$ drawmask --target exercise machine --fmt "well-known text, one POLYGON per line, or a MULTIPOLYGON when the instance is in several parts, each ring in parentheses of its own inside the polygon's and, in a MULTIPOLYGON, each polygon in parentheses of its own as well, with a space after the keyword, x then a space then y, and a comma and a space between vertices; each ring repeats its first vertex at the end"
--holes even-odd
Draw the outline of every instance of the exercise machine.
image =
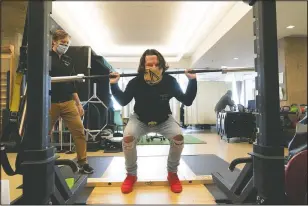
MULTIPOLYGON (((285 173, 286 195, 286 200, 288 204, 305 204, 305 195, 307 191, 307 129, 306 132, 297 131, 292 140, 288 146, 289 155, 285 159, 285 173)), ((228 169, 233 172, 237 164, 245 164, 244 168, 243 168, 235 182, 233 184, 228 181, 224 176, 217 172, 212 174, 213 180, 219 189, 227 196, 229 201, 234 204, 255 203, 256 199, 257 190, 253 185, 253 161, 252 157, 248 157, 244 158, 238 158, 232 161, 228 169)))
MULTIPOLYGON (((14 175, 19 174, 23 176, 22 195, 10 204, 40 205, 53 204, 73 204, 75 199, 83 189, 87 181, 87 175, 76 174, 73 181, 68 184, 62 174, 61 169, 66 167, 70 168, 72 175, 79 171, 76 163, 70 160, 60 160, 55 154, 55 148, 49 144, 48 129, 48 112, 50 105, 50 99, 49 95, 50 85, 50 76, 49 78, 50 62, 49 54, 50 48, 50 16, 52 9, 52 1, 29 1, 28 6, 25 29, 25 35, 28 37, 23 39, 23 45, 20 60, 20 68, 27 68, 27 100, 25 106, 26 114, 24 117, 24 131, 22 136, 20 148, 16 158, 16 170, 14 171, 9 163, 6 152, 5 135, 1 140, 1 164, 8 175, 14 175)), ((14 128, 18 130, 17 123, 14 128)))
MULTIPOLYGON (((26 112, 27 100, 26 102, 27 97, 26 95, 27 89, 26 82, 27 62, 26 53, 27 55, 28 32, 28 16, 26 15, 25 21, 24 32, 22 42, 20 49, 20 57, 18 66, 16 71, 12 95, 11 101, 7 98, 7 108, 2 111, 3 112, 2 123, 3 121, 2 129, 2 133, 1 142, 8 146, 9 150, 13 152, 18 151, 22 138, 24 131, 24 123, 26 112)), ((7 97, 9 97, 10 84, 6 84, 8 85, 7 92, 7 97)))
POLYGON ((255 19, 254 26, 255 42, 255 52, 257 55, 255 62, 256 71, 258 74, 256 78, 256 87, 258 91, 256 98, 256 107, 257 139, 253 146, 253 151, 249 153, 250 157, 236 159, 231 162, 229 169, 231 172, 238 163, 245 163, 245 165, 235 182, 228 182, 223 176, 216 172, 212 174, 213 180, 219 189, 223 191, 232 203, 241 204, 247 203, 258 204, 305 204, 307 196, 307 166, 307 133, 296 134, 289 145, 290 156, 286 160, 284 156, 283 140, 281 137, 281 129, 279 109, 278 61, 277 46, 276 13, 276 1, 259 1, 251 0, 246 2, 253 7, 253 15, 255 19), (298 172, 296 176, 295 170, 298 172))
POLYGON ((240 162, 247 163, 235 183, 229 183, 235 186, 232 188, 224 182, 224 178, 217 173, 213 173, 213 180, 222 191, 233 201, 239 203, 249 199, 248 197, 255 189, 255 193, 252 202, 259 204, 286 204, 284 177, 285 179, 284 168, 284 150, 280 136, 281 132, 281 128, 279 118, 279 93, 278 70, 277 36, 276 19, 276 1, 262 1, 250 0, 245 2, 253 7, 253 16, 254 18, 253 29, 255 37, 254 44, 256 56, 255 61, 255 68, 257 73, 256 82, 256 89, 258 93, 256 96, 256 110, 257 136, 256 141, 253 145, 253 152, 250 153, 251 157, 240 162), (246 185, 244 193, 238 193, 236 189, 239 188, 239 183, 245 183, 251 174, 251 170, 253 175, 246 185), (236 195, 236 198, 232 198, 232 194, 236 195), (252 188, 248 192, 248 187, 252 188))
POLYGON ((228 168, 230 172, 233 172, 235 168, 238 164, 245 164, 244 168, 243 168, 238 177, 234 183, 230 183, 227 178, 226 180, 218 171, 212 174, 213 181, 217 186, 227 197, 230 202, 234 204, 252 203, 256 202, 256 197, 257 193, 256 189, 253 184, 253 166, 252 157, 248 157, 246 158, 238 158, 232 161, 230 164, 229 168, 228 168))
MULTIPOLYGON (((60 156, 56 156, 55 164, 54 169, 55 174, 54 177, 54 190, 50 197, 50 204, 73 204, 76 200, 76 198, 80 195, 87 183, 87 175, 82 175, 78 173, 79 169, 74 161, 65 159, 58 159, 60 156)), ((18 153, 16 159, 15 166, 16 170, 14 171, 11 166, 8 159, 6 152, 5 153, 6 146, 2 144, 0 154, 1 152, 1 166, 3 167, 4 171, 7 175, 12 176, 19 174, 19 175, 23 175, 23 166, 22 168, 23 160, 23 152, 18 153)), ((10 203, 12 205, 20 205, 24 204, 24 196, 22 195, 10 203)), ((24 190, 23 184, 20 188, 24 190)))
POLYGON ((248 141, 251 145, 255 140, 256 134, 255 116, 253 113, 249 112, 235 112, 223 111, 218 114, 217 118, 217 122, 218 124, 216 126, 218 133, 221 137, 221 139, 226 138, 228 143, 229 143, 231 138, 235 137, 240 138, 244 138, 248 139, 248 141))

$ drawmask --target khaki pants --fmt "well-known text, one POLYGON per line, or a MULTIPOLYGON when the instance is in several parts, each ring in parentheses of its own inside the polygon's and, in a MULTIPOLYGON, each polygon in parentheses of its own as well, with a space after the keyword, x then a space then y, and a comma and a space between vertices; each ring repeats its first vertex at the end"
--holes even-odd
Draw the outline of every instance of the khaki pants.
POLYGON ((81 165, 87 162, 87 152, 86 154, 87 147, 86 136, 85 138, 84 128, 77 108, 74 100, 70 100, 72 101, 68 101, 61 103, 52 103, 51 106, 49 113, 50 123, 49 134, 51 134, 52 129, 60 116, 63 119, 64 123, 68 128, 72 136, 73 140, 75 144, 76 152, 77 154, 78 164, 81 165))

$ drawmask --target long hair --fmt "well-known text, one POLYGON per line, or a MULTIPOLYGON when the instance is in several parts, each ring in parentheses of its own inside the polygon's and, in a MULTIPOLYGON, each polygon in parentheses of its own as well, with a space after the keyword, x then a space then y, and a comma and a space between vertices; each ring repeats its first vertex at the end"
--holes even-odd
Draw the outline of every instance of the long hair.
POLYGON ((147 49, 143 54, 140 59, 140 61, 138 69, 138 73, 144 73, 145 71, 145 60, 146 56, 154 55, 157 56, 159 64, 159 68, 163 69, 163 74, 169 67, 161 53, 154 49, 147 49))

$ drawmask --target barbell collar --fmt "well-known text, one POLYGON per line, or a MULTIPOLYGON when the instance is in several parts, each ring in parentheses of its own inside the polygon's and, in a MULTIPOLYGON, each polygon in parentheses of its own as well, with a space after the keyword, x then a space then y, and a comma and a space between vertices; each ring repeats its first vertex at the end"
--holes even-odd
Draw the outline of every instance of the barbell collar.
POLYGON ((55 77, 51 77, 51 82, 54 83, 72 82, 78 81, 79 82, 85 82, 85 78, 84 74, 77 74, 79 75, 69 76, 65 76, 55 77))

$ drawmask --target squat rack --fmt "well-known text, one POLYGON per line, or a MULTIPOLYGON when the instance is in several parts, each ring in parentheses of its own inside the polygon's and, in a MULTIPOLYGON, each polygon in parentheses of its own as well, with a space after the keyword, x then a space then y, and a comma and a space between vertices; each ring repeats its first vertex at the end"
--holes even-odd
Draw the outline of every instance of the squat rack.
MULTIPOLYGON (((49 94, 51 86, 49 74, 51 61, 49 56, 50 46, 50 16, 52 9, 52 1, 29 1, 28 8, 29 13, 28 48, 28 79, 27 86, 28 90, 27 107, 27 120, 24 141, 24 161, 22 164, 24 173, 23 178, 23 204, 36 205, 49 204, 51 195, 54 189, 55 174, 54 169, 55 155, 54 148, 50 146, 48 138, 48 112, 50 105, 50 98, 49 94)), ((259 94, 255 97, 258 110, 257 121, 258 132, 257 141, 253 146, 253 155, 254 184, 258 191, 258 195, 257 199, 260 204, 283 204, 284 198, 284 177, 283 148, 281 143, 279 123, 279 97, 277 39, 276 18, 276 1, 257 1, 252 3, 254 14, 255 51, 257 57, 255 60, 255 66, 257 74, 256 81, 256 88, 259 94)))
POLYGON ((255 37, 254 44, 254 51, 256 55, 255 62, 255 66, 257 74, 255 81, 255 85, 258 93, 256 96, 257 118, 257 142, 253 144, 253 152, 251 153, 253 160, 253 184, 257 191, 257 204, 285 204, 284 169, 284 153, 283 140, 281 137, 279 106, 279 89, 277 33, 276 6, 276 1, 249 1, 253 6, 253 15, 255 20, 253 25, 253 29, 255 37))

